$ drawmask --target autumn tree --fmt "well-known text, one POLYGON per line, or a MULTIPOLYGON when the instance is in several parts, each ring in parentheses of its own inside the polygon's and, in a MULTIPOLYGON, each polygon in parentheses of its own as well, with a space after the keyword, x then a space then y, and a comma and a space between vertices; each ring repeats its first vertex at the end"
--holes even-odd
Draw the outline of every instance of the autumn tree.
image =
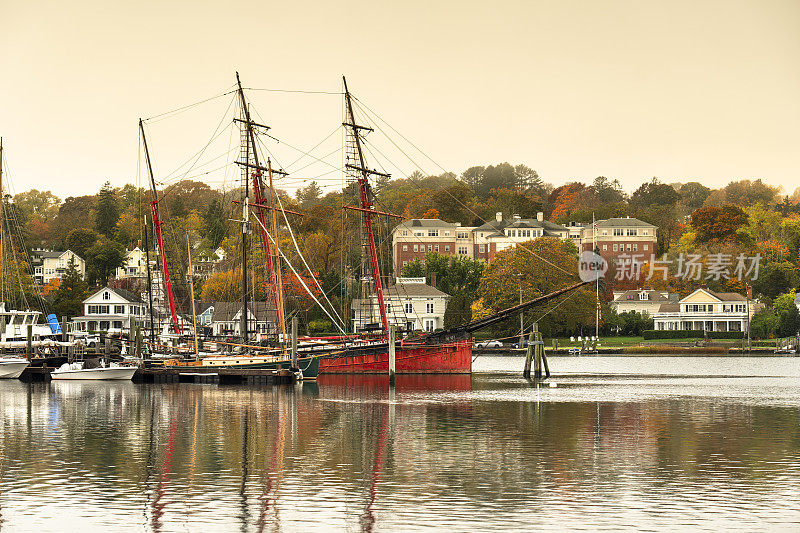
POLYGON ((80 228, 72 230, 67 236, 66 241, 67 248, 85 260, 87 251, 90 248, 97 242, 99 235, 91 229, 80 228))
POLYGON ((691 210, 697 209, 703 206, 706 200, 711 193, 711 189, 698 182, 687 182, 679 188, 680 202, 683 206, 691 210))
POLYGON ((735 240, 736 236, 737 230, 747 223, 748 217, 746 213, 739 207, 732 205, 727 205, 720 207, 708 206, 695 210, 691 216, 691 224, 694 229, 697 241, 702 242, 716 241, 721 242, 735 240))
MULTIPOLYGON (((521 284, 524 301, 545 295, 576 282, 578 270, 578 261, 571 248, 560 240, 545 237, 523 243, 513 248, 498 252, 485 269, 477 292, 482 301, 482 305, 496 311, 519 304, 519 292, 521 284)), ((529 311, 527 315, 538 321, 551 306, 558 305, 547 316, 546 320, 539 321, 540 330, 547 336, 552 336, 577 332, 584 326, 593 322, 595 311, 595 297, 593 291, 583 288, 574 293, 529 311)), ((506 334, 516 332, 516 321, 507 326, 506 334)))

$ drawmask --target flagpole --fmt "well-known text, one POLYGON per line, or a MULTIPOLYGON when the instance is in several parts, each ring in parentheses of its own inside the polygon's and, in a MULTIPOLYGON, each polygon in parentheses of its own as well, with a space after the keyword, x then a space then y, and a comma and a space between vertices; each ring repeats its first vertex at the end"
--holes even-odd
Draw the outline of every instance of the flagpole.
MULTIPOLYGON (((599 288, 599 274, 596 279, 596 325, 595 340, 599 339, 599 317, 600 311, 599 288)), ((594 212, 593 213, 593 251, 596 253, 600 252, 597 248, 596 240, 597 234, 597 225, 594 212)))

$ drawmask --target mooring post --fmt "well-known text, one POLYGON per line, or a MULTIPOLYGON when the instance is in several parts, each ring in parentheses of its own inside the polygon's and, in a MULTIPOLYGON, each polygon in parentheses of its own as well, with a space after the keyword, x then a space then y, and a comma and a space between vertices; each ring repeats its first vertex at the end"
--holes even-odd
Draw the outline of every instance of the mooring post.
POLYGON ((395 345, 396 329, 395 325, 390 325, 388 335, 388 346, 389 380, 392 385, 395 381, 396 361, 396 349, 395 345))
MULTIPOLYGON (((526 352, 526 356, 525 365, 523 373, 523 378, 530 378, 531 370, 531 365, 534 353, 533 354, 534 346, 533 342, 534 338, 534 334, 533 329, 528 338, 528 344, 526 352)), ((534 327, 536 327, 536 323, 534 323, 534 327)))
MULTIPOLYGON (((0 341, 4 341, 5 339, 6 327, 6 321, 5 316, 0 316, 0 341)), ((0 347, 0 354, 5 355, 6 351, 6 350, 5 346, 1 346, 3 347, 0 347)))
POLYGON ((534 323, 533 328, 534 360, 534 379, 541 379, 542 375, 542 361, 543 345, 541 341, 541 334, 538 329, 538 323, 534 323))
POLYGON ((297 355, 298 347, 298 317, 293 315, 291 323, 291 364, 292 368, 298 368, 298 353, 297 355))
MULTIPOLYGON (((541 357, 544 368, 545 374, 545 379, 550 377, 550 372, 548 363, 545 350, 544 348, 544 344, 542 341, 541 348, 541 357)), ((541 332, 539 335, 541 339, 541 332)))
POLYGON ((64 342, 68 342, 67 320, 67 316, 62 316, 61 323, 62 339, 60 339, 64 342))
POLYGON ((27 328, 27 359, 29 362, 32 358, 32 354, 33 348, 32 344, 33 336, 33 325, 28 323, 27 328))
POLYGON ((142 355, 142 334, 141 325, 137 322, 135 326, 134 334, 135 342, 135 356, 138 360, 142 355))

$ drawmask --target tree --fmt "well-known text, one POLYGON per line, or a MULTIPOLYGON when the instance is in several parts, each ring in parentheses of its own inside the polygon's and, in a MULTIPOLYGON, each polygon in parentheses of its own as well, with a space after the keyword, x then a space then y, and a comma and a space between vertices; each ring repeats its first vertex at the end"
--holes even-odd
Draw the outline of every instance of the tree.
POLYGON ((203 215, 203 230, 210 249, 217 249, 225 237, 227 226, 225 212, 221 202, 215 198, 208 205, 203 215))
POLYGON ((754 181, 748 180, 743 180, 729 183, 724 190, 726 202, 743 207, 759 203, 767 205, 775 204, 778 198, 779 188, 768 185, 758 179, 754 181))
MULTIPOLYGON (((485 269, 477 292, 485 307, 498 311, 518 304, 520 283, 525 301, 542 296, 574 283, 577 279, 578 261, 572 250, 560 240, 544 237, 523 243, 513 248, 498 252, 485 269)), ((546 306, 551 308, 546 320, 539 322, 540 330, 547 336, 577 332, 582 326, 593 323, 595 312, 595 295, 590 289, 582 288, 575 293, 528 312, 535 317, 543 315, 546 306)), ((517 327, 515 323, 508 325, 507 332, 515 332, 517 327)))
POLYGON ((759 311, 754 314, 750 322, 750 332, 752 338, 761 339, 769 338, 773 337, 778 325, 778 318, 770 307, 759 311))
POLYGON ((697 241, 702 242, 714 241, 719 242, 731 241, 735 240, 737 230, 746 224, 749 216, 739 207, 732 205, 726 205, 721 207, 709 206, 700 208, 694 211, 691 216, 691 225, 695 229, 697 241))
POLYGON ((603 176, 598 176, 593 182, 592 186, 600 202, 606 204, 622 202, 626 200, 626 196, 618 179, 610 180, 603 176))
POLYGON ((85 260, 88 249, 92 247, 97 242, 99 235, 94 231, 90 229, 74 229, 67 236, 66 242, 67 248, 85 260))
POLYGON ((125 250, 123 246, 106 238, 101 238, 97 243, 87 250, 86 255, 87 273, 90 283, 106 284, 111 276, 117 268, 123 266, 125 258, 125 250))
POLYGON ((57 317, 74 317, 80 315, 82 311, 82 302, 86 298, 88 291, 88 285, 76 267, 73 260, 71 259, 56 291, 54 292, 52 302, 53 311, 57 317))
POLYGON ((697 209, 703 206, 706 200, 711 193, 711 189, 697 182, 687 182, 680 187, 679 191, 681 204, 686 207, 693 210, 697 209))
POLYGON ((297 200, 301 207, 305 208, 317 205, 320 201, 322 190, 315 181, 311 181, 307 186, 297 190, 296 194, 297 200))
POLYGON ((679 193, 670 185, 662 183, 655 176, 650 182, 643 183, 631 196, 631 204, 636 208, 645 208, 655 206, 674 206, 680 197, 679 193))
POLYGON ((787 337, 797 335, 800 330, 800 311, 795 303, 795 290, 776 297, 773 304, 773 311, 777 318, 777 326, 775 332, 778 337, 787 337))
POLYGON ((798 269, 790 262, 783 262, 781 263, 768 263, 762 267, 758 277, 753 280, 753 287, 755 291, 770 299, 776 298, 779 294, 787 292, 796 288, 798 281, 798 269))
POLYGON ((95 221, 98 232, 103 235, 109 238, 113 238, 118 220, 119 220, 120 212, 114 189, 111 186, 110 182, 106 182, 101 189, 98 195, 95 216, 95 221))

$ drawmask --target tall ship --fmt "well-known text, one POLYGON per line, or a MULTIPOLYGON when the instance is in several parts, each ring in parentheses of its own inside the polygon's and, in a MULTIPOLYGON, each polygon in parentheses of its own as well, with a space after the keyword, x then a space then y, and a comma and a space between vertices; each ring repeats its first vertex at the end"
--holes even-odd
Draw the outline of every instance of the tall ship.
MULTIPOLYGON (((529 308, 556 298, 585 284, 581 282, 483 318, 442 331, 419 333, 407 330, 389 315, 376 235, 376 221, 381 218, 404 218, 377 209, 372 181, 390 178, 389 174, 369 167, 364 136, 374 129, 358 122, 351 93, 343 76, 345 146, 343 171, 346 177, 346 189, 356 198, 355 205, 342 205, 345 212, 355 214, 359 221, 358 242, 361 262, 342 276, 346 285, 357 287, 358 297, 343 299, 363 307, 357 311, 369 327, 350 333, 342 316, 349 316, 355 309, 338 313, 312 273, 309 283, 300 283, 314 302, 339 328, 341 334, 299 338, 296 319, 287 317, 283 271, 289 270, 298 280, 302 271, 311 270, 296 244, 290 220, 303 214, 285 209, 276 193, 275 178, 288 175, 283 170, 274 168, 271 159, 260 157, 258 135, 269 128, 252 120, 248 103, 237 73, 237 86, 241 148, 237 164, 242 170, 242 199, 234 202, 241 207, 241 259, 241 313, 236 342, 215 342, 225 353, 201 353, 194 338, 195 355, 167 360, 165 364, 187 366, 292 369, 302 372, 304 379, 323 374, 388 374, 392 354, 396 374, 469 374, 472 370, 472 333, 510 318, 529 308), (248 262, 250 258, 248 236, 253 226, 258 234, 266 291, 266 302, 252 302, 248 262), (269 318, 268 341, 256 340, 248 321, 256 304, 266 306, 269 318), (304 266, 294 266, 288 258, 290 254, 304 266), (286 250, 286 240, 295 244, 295 250, 286 250), (284 241, 281 230, 290 234, 284 241)), ((151 214, 170 313, 171 326, 177 335, 181 333, 172 292, 161 230, 162 218, 144 128, 139 121, 153 196, 151 214)))

